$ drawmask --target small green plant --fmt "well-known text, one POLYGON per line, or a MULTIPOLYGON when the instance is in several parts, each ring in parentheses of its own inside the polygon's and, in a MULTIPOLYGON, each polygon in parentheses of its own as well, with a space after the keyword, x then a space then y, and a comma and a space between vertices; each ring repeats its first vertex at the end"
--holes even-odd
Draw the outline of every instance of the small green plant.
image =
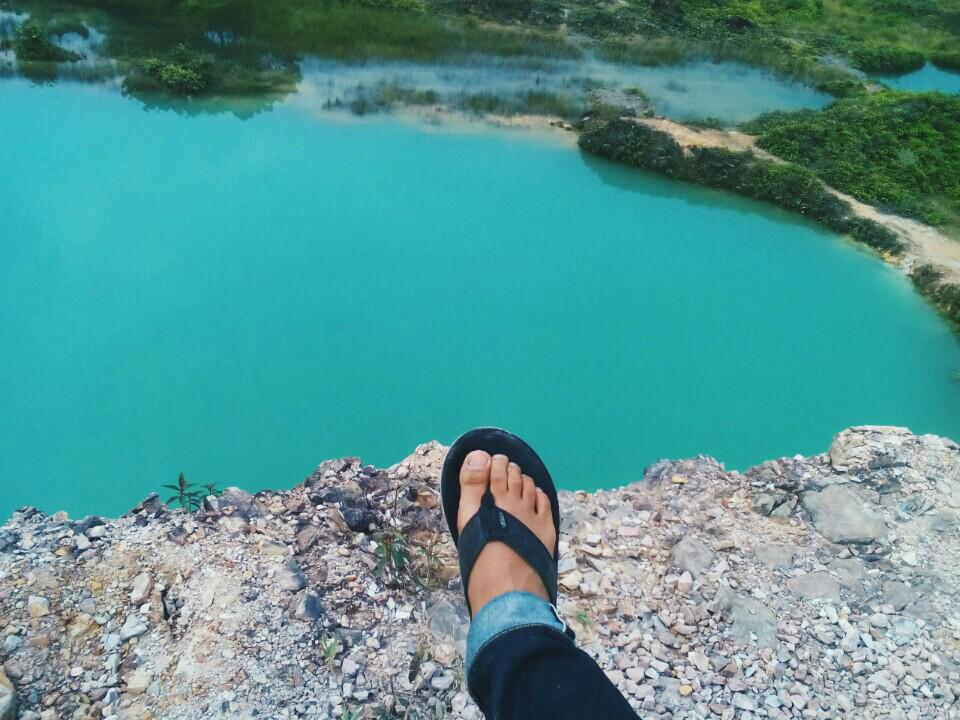
POLYGON ((410 564, 410 574, 423 588, 435 588, 442 585, 441 571, 444 565, 442 557, 443 544, 439 534, 433 534, 427 542, 418 548, 416 556, 410 564))
POLYGON ((343 716, 344 720, 361 720, 364 716, 364 711, 360 708, 354 708, 356 709, 347 708, 345 711, 343 716))
POLYGON ((375 555, 377 559, 376 574, 387 573, 392 570, 398 573, 404 571, 411 560, 405 535, 398 529, 390 528, 378 534, 375 539, 376 543, 375 555))
POLYGON ((206 483, 202 486, 206 492, 205 491, 204 497, 209 496, 219 496, 223 491, 218 489, 216 483, 206 483))
POLYGON ((181 472, 176 485, 169 484, 162 487, 174 491, 174 495, 167 499, 166 504, 179 503, 179 506, 190 511, 195 511, 201 506, 202 500, 202 494, 195 485, 188 483, 183 472, 181 472))
POLYGON ((408 679, 410 683, 414 682, 418 674, 423 663, 431 658, 430 650, 425 637, 421 637, 418 643, 417 647, 412 656, 408 670, 408 679))
POLYGON ((319 641, 319 645, 323 656, 324 663, 328 671, 332 671, 335 667, 336 657, 341 650, 340 642, 336 637, 324 632, 319 641))
POLYGON ((581 609, 577 611, 574 615, 575 619, 583 625, 588 626, 594 626, 594 621, 586 611, 581 609))

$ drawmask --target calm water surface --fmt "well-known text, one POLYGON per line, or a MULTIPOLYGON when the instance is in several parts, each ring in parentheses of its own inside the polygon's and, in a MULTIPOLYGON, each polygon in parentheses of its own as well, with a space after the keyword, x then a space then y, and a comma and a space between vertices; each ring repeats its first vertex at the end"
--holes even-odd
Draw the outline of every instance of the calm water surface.
POLYGON ((646 463, 707 452, 737 468, 783 454, 823 451, 836 431, 855 423, 889 423, 960 437, 960 346, 899 273, 819 228, 762 205, 617 167, 528 136, 430 131, 383 118, 346 122, 322 121, 293 101, 244 122, 228 114, 193 117, 150 110, 101 87, 67 84, 43 88, 10 79, 0 84, 0 135, 4 140, 0 202, 0 517, 25 502, 75 515, 120 513, 183 470, 192 481, 257 488, 292 486, 324 458, 355 454, 380 465, 396 462, 430 437, 449 442, 463 429, 485 422, 506 426, 531 439, 566 488, 612 486, 638 479, 646 463))
POLYGON ((949 94, 960 93, 960 73, 944 70, 939 68, 928 62, 923 68, 913 72, 895 76, 876 76, 875 79, 893 88, 916 92, 937 91, 949 94))
POLYGON ((472 64, 427 65, 411 63, 377 63, 351 64, 313 59, 300 63, 304 74, 298 100, 313 103, 318 110, 337 100, 348 103, 384 83, 406 88, 431 89, 448 102, 466 94, 484 93, 510 98, 533 90, 561 95, 577 102, 585 102, 587 89, 600 86, 609 89, 642 88, 659 115, 684 120, 712 117, 730 123, 744 122, 770 110, 788 111, 826 106, 833 98, 807 86, 784 79, 766 70, 732 62, 698 62, 679 65, 645 66, 613 63, 590 57, 571 61, 543 61, 532 68, 522 62, 485 58, 472 64))

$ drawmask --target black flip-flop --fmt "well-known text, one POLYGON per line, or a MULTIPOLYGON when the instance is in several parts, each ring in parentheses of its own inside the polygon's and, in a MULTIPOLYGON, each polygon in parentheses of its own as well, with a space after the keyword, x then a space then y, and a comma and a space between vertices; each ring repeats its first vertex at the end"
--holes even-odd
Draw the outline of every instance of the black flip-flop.
POLYGON ((502 541, 521 556, 539 575, 550 597, 551 603, 556 607, 558 590, 559 508, 557 491, 546 466, 534 450, 520 438, 504 430, 496 428, 477 428, 462 435, 451 446, 444 462, 441 475, 441 491, 444 514, 454 543, 458 550, 462 584, 469 610, 470 606, 467 594, 469 577, 479 553, 490 541, 502 541), (466 456, 474 450, 483 450, 491 455, 502 454, 520 466, 523 472, 534 480, 535 485, 543 490, 549 498, 557 539, 552 556, 538 537, 514 516, 496 506, 489 488, 483 497, 479 511, 466 525, 460 534, 457 528, 457 517, 461 494, 459 475, 466 456))

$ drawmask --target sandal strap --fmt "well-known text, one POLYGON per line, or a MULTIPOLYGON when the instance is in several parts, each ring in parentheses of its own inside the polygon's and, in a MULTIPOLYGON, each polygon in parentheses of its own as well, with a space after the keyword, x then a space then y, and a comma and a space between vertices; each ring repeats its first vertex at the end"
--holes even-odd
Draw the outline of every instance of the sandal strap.
MULTIPOLYGON (((549 595, 551 603, 555 606, 557 602, 558 582, 556 561, 539 538, 525 525, 510 513, 497 506, 489 490, 483 497, 480 508, 476 515, 468 521, 459 536, 458 551, 462 585, 466 596, 471 572, 479 554, 488 543, 496 541, 502 542, 512 549, 537 572, 549 595)), ((468 607, 472 615, 468 596, 466 597, 468 607)))

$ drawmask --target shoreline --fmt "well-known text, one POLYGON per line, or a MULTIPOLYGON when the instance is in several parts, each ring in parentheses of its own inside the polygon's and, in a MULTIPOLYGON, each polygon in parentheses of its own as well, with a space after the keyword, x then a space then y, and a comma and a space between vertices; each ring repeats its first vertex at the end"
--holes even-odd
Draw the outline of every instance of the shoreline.
MULTIPOLYGON (((899 258, 881 254, 888 262, 899 266, 907 276, 917 265, 934 264, 947 271, 946 281, 960 284, 960 243, 948 237, 934 227, 913 219, 885 212, 823 183, 823 187, 834 196, 848 204, 855 216, 876 222, 894 232, 907 248, 899 258)), ((668 134, 685 149, 696 147, 715 147, 737 152, 749 151, 757 157, 779 163, 786 163, 782 159, 756 146, 756 136, 734 130, 698 129, 664 118, 640 118, 635 121, 668 134)))

